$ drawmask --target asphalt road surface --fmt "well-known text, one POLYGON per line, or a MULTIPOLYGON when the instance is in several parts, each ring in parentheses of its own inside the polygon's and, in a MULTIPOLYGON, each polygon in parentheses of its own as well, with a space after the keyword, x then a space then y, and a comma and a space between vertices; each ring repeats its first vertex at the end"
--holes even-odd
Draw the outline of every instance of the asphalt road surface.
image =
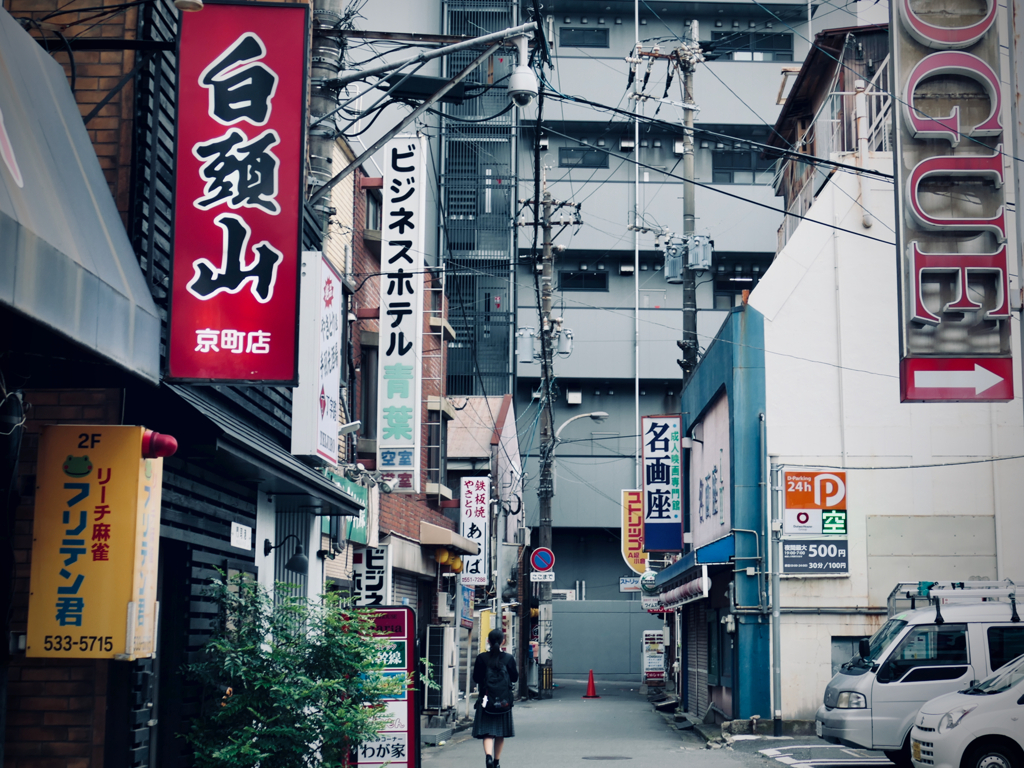
MULTIPOLYGON (((639 693, 639 683, 597 682, 598 699, 583 699, 587 681, 558 679, 553 699, 517 703, 514 709, 516 737, 506 740, 500 768, 658 768, 662 766, 684 766, 688 768, 782 768, 781 763, 790 768, 891 768, 887 760, 879 753, 835 747, 812 737, 745 737, 709 745, 694 731, 678 731, 639 693)), ((423 768, 485 768, 482 744, 466 730, 457 733, 443 745, 423 748, 423 768)))

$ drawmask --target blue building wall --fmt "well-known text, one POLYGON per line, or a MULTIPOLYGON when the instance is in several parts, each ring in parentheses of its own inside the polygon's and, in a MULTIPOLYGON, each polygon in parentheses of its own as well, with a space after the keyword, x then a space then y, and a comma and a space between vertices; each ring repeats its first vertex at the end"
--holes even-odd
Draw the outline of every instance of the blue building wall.
MULTIPOLYGON (((748 576, 742 570, 753 565, 763 572, 765 566, 754 558, 765 553, 765 511, 766 495, 761 483, 766 482, 761 434, 761 417, 765 412, 764 338, 762 315, 748 306, 740 306, 732 311, 683 390, 681 398, 682 423, 685 435, 723 390, 729 401, 732 525, 736 556, 735 597, 738 607, 756 607, 763 584, 762 575, 748 576)), ((733 717, 749 718, 752 714, 770 717, 769 615, 753 612, 736 615, 737 627, 733 663, 733 717)))

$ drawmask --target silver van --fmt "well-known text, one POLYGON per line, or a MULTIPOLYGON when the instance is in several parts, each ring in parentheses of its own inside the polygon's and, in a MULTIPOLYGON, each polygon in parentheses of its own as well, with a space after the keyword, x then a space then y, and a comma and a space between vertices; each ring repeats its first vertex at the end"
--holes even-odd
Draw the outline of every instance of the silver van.
POLYGON ((842 666, 825 689, 824 702, 816 714, 816 734, 829 742, 882 751, 897 765, 910 766, 909 735, 917 712, 925 702, 943 694, 964 689, 1024 652, 1024 626, 1016 610, 1015 589, 1010 581, 994 582, 923 582, 918 594, 906 594, 929 607, 892 614, 893 596, 890 596, 890 619, 869 639, 860 640, 859 654, 842 666))

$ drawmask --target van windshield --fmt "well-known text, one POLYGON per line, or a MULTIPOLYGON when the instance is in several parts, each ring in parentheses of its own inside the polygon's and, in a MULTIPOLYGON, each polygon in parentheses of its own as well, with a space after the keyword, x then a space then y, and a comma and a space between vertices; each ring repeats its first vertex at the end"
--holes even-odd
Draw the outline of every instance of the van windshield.
POLYGON ((857 658, 855 662, 862 666, 870 666, 881 657, 884 652, 901 632, 908 623, 904 620, 894 618, 889 620, 876 631, 869 641, 870 652, 866 658, 857 658))
POLYGON ((987 695, 1001 693, 1020 683, 1024 678, 1024 654, 1007 664, 991 675, 963 692, 972 695, 987 695))

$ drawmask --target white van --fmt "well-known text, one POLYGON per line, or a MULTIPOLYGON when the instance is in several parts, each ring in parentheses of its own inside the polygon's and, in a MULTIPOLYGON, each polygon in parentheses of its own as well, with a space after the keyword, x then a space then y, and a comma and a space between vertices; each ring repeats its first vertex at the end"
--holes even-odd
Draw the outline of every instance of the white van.
POLYGON ((816 714, 816 735, 833 743, 882 751, 897 765, 910 766, 910 733, 916 714, 925 702, 948 692, 964 689, 1024 652, 1024 626, 1017 612, 1014 585, 1009 582, 921 582, 919 601, 929 606, 892 615, 893 596, 890 596, 890 618, 871 638, 860 641, 859 655, 844 664, 825 689, 824 702, 816 714))

